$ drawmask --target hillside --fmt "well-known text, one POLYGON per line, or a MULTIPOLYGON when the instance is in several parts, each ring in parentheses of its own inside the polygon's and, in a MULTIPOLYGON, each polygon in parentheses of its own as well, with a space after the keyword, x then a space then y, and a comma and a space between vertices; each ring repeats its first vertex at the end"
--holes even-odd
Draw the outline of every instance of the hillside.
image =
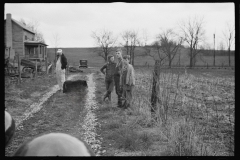
MULTIPOLYGON (((78 65, 80 59, 86 59, 88 60, 88 64, 89 66, 98 67, 102 66, 105 63, 103 58, 97 55, 96 51, 95 53, 96 48, 62 48, 62 49, 64 53, 67 58, 70 65, 78 65)), ((135 65, 141 66, 146 65, 144 64, 154 65, 154 61, 152 57, 146 56, 136 56, 135 58, 135 65)), ((208 62, 208 66, 213 64, 213 56, 206 56, 206 53, 200 54, 201 56, 196 59, 198 59, 196 65, 206 65, 208 62)), ((180 65, 189 65, 189 58, 186 53, 190 52, 186 48, 182 48, 180 52, 180 65)), ((228 66, 228 56, 223 56, 216 53, 217 57, 216 55, 215 61, 216 65, 224 65, 228 66)), ((48 56, 50 61, 54 61, 55 49, 53 48, 47 48, 48 56)), ((144 51, 144 49, 140 47, 137 47, 135 51, 135 55, 142 55, 144 51)), ((179 59, 179 54, 178 56, 177 54, 172 63, 172 65, 178 65, 179 59)), ((231 56, 231 65, 235 64, 234 56, 231 56)))

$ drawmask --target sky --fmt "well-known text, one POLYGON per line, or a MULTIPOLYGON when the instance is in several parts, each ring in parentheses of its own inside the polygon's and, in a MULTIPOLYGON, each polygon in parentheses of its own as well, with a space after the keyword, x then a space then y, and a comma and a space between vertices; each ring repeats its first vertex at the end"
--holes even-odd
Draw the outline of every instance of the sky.
POLYGON ((23 19, 27 22, 37 21, 39 23, 38 30, 42 32, 43 35, 48 48, 54 48, 54 35, 59 35, 59 47, 65 48, 74 47, 96 47, 96 44, 91 36, 92 32, 99 31, 103 29, 111 31, 114 36, 118 37, 117 41, 117 45, 122 41, 121 34, 122 33, 127 30, 136 30, 140 38, 142 38, 144 33, 148 36, 147 43, 149 44, 153 42, 158 34, 167 29, 172 29, 176 32, 180 32, 178 25, 180 21, 185 21, 195 16, 199 17, 203 17, 204 21, 203 25, 205 32, 205 43, 213 46, 213 35, 215 32, 216 38, 215 43, 216 45, 222 41, 225 43, 223 32, 226 28, 227 24, 235 25, 235 18, 234 3, 127 3, 118 2, 114 3, 5 3, 4 12, 4 20, 7 13, 11 13, 12 18, 19 21, 23 19))

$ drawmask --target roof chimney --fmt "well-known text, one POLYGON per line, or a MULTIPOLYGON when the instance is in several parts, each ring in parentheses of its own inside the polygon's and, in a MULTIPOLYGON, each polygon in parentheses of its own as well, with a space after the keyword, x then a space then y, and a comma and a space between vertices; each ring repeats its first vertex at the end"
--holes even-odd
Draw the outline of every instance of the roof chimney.
POLYGON ((6 27, 5 25, 6 29, 6 43, 7 47, 11 47, 12 49, 12 21, 11 14, 8 13, 6 16, 7 17, 6 20, 6 27))

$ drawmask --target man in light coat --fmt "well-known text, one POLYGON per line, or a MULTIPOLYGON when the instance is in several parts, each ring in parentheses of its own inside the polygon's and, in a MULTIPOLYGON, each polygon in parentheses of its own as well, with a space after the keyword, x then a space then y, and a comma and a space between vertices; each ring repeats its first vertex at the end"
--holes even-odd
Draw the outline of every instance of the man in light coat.
POLYGON ((56 74, 57 82, 61 91, 63 90, 63 84, 65 81, 65 72, 67 65, 67 60, 62 51, 62 49, 58 49, 57 54, 56 70, 56 74))
POLYGON ((121 85, 123 90, 122 91, 122 98, 124 101, 123 105, 122 103, 122 108, 125 109, 129 108, 132 102, 132 99, 133 89, 135 85, 135 72, 133 67, 130 63, 129 65, 130 57, 129 55, 125 55, 124 57, 123 55, 123 62, 121 71, 120 84, 121 85))

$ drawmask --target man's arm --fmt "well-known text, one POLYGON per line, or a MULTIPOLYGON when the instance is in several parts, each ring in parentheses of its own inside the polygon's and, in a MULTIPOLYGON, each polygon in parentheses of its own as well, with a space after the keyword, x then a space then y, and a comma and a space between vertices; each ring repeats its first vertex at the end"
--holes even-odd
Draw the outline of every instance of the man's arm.
POLYGON ((106 68, 107 64, 106 64, 99 70, 105 75, 104 69, 106 68))
POLYGON ((61 56, 61 62, 62 64, 61 69, 66 69, 67 63, 67 59, 63 53, 61 56))

